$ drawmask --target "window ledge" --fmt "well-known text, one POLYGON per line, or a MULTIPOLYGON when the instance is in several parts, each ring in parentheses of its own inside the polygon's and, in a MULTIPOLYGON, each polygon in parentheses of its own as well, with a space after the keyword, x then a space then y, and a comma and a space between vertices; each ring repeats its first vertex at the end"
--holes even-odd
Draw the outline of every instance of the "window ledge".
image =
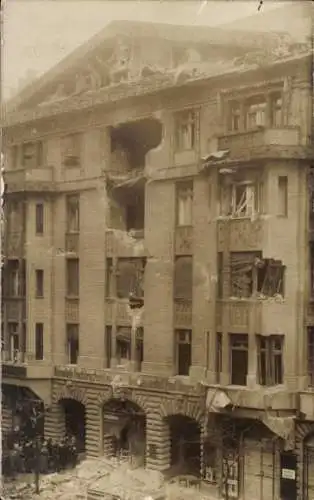
POLYGON ((45 298, 43 295, 35 295, 35 299, 37 300, 37 299, 41 300, 45 298))
POLYGON ((78 296, 74 295, 66 295, 65 298, 67 300, 79 300, 79 296, 77 295, 78 296))

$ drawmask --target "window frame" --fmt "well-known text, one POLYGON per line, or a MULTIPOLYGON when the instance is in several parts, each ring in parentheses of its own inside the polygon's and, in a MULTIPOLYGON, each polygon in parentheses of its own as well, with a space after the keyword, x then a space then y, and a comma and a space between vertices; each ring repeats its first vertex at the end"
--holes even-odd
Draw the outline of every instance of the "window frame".
POLYGON ((74 194, 70 194, 66 196, 66 226, 68 234, 79 234, 80 230, 80 195, 76 193, 74 194))
POLYGON ((43 202, 39 202, 35 204, 35 232, 36 236, 40 236, 44 235, 44 204, 43 202))
POLYGON ((182 110, 175 112, 175 153, 182 153, 190 151, 195 151, 197 143, 197 134, 199 115, 199 111, 193 108, 182 110), (183 130, 184 126, 187 130, 187 132, 190 136, 190 145, 186 146, 185 143, 186 142, 183 138, 183 130))
POLYGON ((80 288, 80 266, 79 259, 77 258, 67 258, 66 261, 66 296, 70 298, 79 298, 80 288), (76 266, 75 273, 75 278, 72 282, 76 281, 76 285, 73 293, 72 286, 70 280, 72 273, 69 271, 71 271, 70 267, 71 265, 76 266))
POLYGON ((277 209, 277 213, 278 217, 287 218, 288 216, 289 204, 288 200, 289 196, 289 182, 288 175, 280 175, 277 180, 278 196, 277 209), (283 208, 281 205, 282 199, 283 197, 283 208))
POLYGON ((67 350, 67 354, 68 364, 71 365, 76 365, 78 364, 79 356, 79 324, 77 323, 67 323, 66 326, 66 330, 67 350), (72 350, 72 347, 74 344, 74 348, 76 343, 76 349, 75 354, 72 350), (76 362, 72 362, 72 354, 74 354, 73 360, 74 358, 76 362))
POLYGON ((189 372, 192 365, 192 329, 181 329, 177 328, 179 329, 175 329, 175 360, 176 372, 178 376, 182 376, 187 377, 189 376, 189 372), (189 345, 189 353, 188 355, 190 359, 190 363, 188 367, 185 367, 184 373, 180 373, 180 366, 183 366, 180 362, 180 345, 189 345))
POLYGON ((44 270, 42 269, 36 269, 35 272, 35 297, 38 298, 44 298, 44 270))
POLYGON ((61 151, 62 163, 64 167, 69 168, 78 168, 81 166, 82 146, 83 135, 80 131, 64 135, 61 139, 61 151))
POLYGON ((257 372, 259 385, 267 387, 271 387, 284 384, 284 335, 277 335, 265 336, 257 335, 257 349, 258 363, 257 372), (280 358, 281 373, 278 379, 277 372, 277 358, 280 358), (264 343, 264 347, 260 346, 263 341, 264 343), (275 344, 279 342, 279 347, 275 344), (263 370, 262 363, 265 365, 263 370), (263 375, 262 371, 266 372, 263 375))
POLYGON ((249 346, 249 338, 248 334, 229 334, 229 338, 230 372, 230 385, 240 386, 243 387, 247 385, 248 368, 249 346), (237 383, 237 384, 234 383, 234 379, 233 362, 233 352, 239 352, 246 353, 246 366, 245 383, 241 384, 237 383))
POLYGON ((39 322, 38 324, 36 321, 35 326, 35 359, 36 361, 40 361, 44 360, 44 323, 39 322))
POLYGON ((193 210, 194 190, 194 186, 193 179, 189 181, 181 181, 176 183, 176 227, 193 227, 193 210), (181 220, 181 215, 183 212, 183 220, 181 220), (184 208, 181 211, 181 205, 184 208))

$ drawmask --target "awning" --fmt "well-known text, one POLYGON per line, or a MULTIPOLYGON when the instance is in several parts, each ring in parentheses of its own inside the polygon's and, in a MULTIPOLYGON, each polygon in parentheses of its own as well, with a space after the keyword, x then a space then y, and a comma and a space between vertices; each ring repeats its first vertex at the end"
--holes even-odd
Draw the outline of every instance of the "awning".
POLYGON ((294 435, 295 425, 295 416, 283 417, 271 416, 269 414, 262 418, 262 422, 275 434, 284 440, 285 444, 285 449, 289 450, 294 448, 295 434, 294 435))
POLYGON ((225 392, 219 389, 209 389, 207 390, 206 401, 206 407, 207 411, 212 412, 219 412, 224 409, 225 409, 229 406, 233 405, 232 401, 231 400, 225 392))

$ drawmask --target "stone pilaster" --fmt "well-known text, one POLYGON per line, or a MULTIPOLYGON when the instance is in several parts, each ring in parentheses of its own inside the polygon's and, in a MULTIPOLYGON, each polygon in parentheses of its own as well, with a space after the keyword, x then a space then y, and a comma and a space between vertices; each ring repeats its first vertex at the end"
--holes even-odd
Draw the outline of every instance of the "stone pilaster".
POLYGON ((65 418, 63 410, 59 403, 54 403, 45 414, 44 425, 44 434, 46 439, 59 440, 64 436, 65 432, 65 418))
POLYGON ((171 448, 169 427, 165 420, 157 413, 152 413, 147 415, 146 432, 146 467, 149 469, 161 471, 168 469, 170 465, 170 448, 171 448))
POLYGON ((86 446, 86 455, 89 457, 96 457, 100 455, 102 446, 101 445, 100 435, 101 423, 101 410, 98 404, 90 402, 89 401, 85 408, 86 414, 85 413, 86 425, 86 434, 85 438, 86 446))

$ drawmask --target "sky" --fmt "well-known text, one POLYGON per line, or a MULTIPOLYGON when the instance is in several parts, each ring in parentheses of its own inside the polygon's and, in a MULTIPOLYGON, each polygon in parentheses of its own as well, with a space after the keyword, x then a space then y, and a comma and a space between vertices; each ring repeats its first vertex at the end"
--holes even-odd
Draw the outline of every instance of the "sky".
MULTIPOLYGON (((237 19, 256 14, 261 0, 249 0, 245 1, 235 0, 175 0, 171 1, 161 0, 113 0, 5 0, 2 15, 2 97, 6 99, 14 94, 22 79, 26 76, 38 76, 46 71, 62 59, 70 52, 103 28, 113 20, 131 20, 161 22, 176 24, 201 25, 213 26, 231 22, 237 19)), ((269 11, 289 2, 265 0, 260 8, 261 12, 269 11)))

